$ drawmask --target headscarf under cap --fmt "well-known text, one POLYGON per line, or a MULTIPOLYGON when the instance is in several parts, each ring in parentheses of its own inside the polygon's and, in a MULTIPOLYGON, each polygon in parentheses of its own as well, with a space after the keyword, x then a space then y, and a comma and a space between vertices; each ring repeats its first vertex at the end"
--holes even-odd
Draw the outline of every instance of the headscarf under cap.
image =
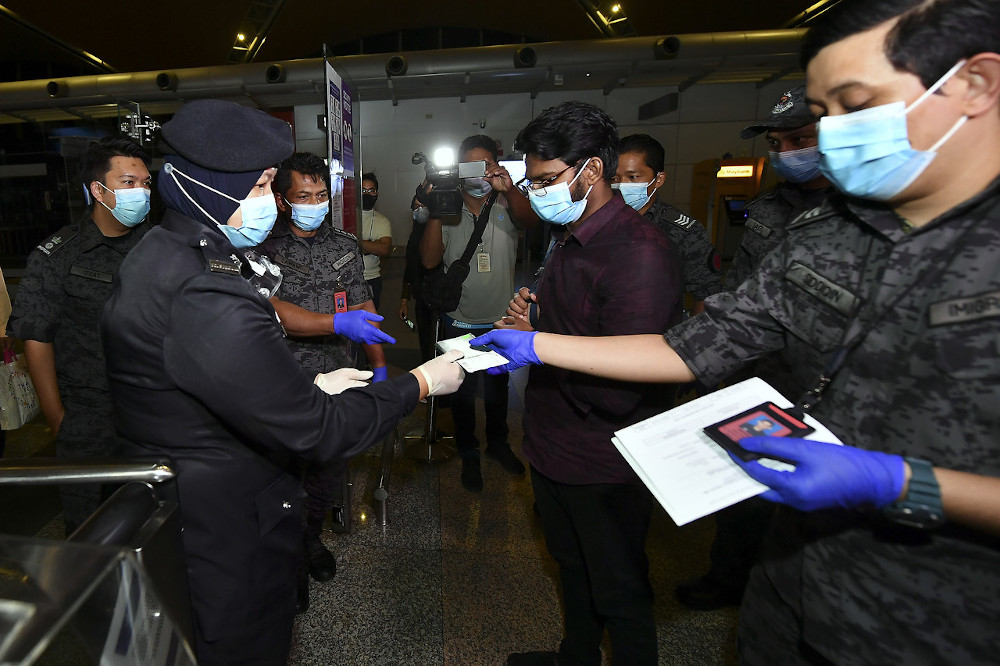
MULTIPOLYGON (((168 207, 210 226, 214 226, 215 222, 207 217, 179 188, 177 183, 203 208, 220 224, 225 224, 231 215, 239 208, 239 204, 200 186, 178 174, 175 178, 162 169, 157 181, 159 193, 168 207)), ((234 173, 224 173, 203 168, 177 155, 166 155, 163 164, 172 164, 174 168, 202 183, 227 194, 237 200, 245 199, 257 181, 264 169, 234 173)))

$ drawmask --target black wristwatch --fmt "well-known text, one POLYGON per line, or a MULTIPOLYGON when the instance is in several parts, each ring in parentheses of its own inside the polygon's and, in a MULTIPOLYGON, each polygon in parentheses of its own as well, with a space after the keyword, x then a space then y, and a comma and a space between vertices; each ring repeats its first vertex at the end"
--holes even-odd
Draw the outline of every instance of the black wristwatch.
POLYGON ((887 506, 882 510, 886 517, 897 523, 921 529, 934 529, 944 524, 945 520, 939 485, 934 475, 932 463, 924 460, 906 457, 905 461, 910 465, 911 473, 906 496, 901 500, 887 506))

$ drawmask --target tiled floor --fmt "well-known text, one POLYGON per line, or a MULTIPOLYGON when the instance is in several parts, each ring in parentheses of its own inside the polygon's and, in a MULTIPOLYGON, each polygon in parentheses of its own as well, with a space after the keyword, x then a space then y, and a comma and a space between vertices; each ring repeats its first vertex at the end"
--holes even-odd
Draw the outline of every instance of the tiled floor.
MULTIPOLYGON (((511 651, 555 649, 561 636, 561 618, 555 565, 545 551, 527 475, 512 477, 491 459, 483 458, 484 492, 470 495, 459 484, 460 461, 455 457, 440 463, 427 463, 409 456, 404 444, 397 445, 389 484, 388 525, 376 525, 372 492, 379 471, 379 451, 356 457, 352 464, 354 530, 348 535, 325 531, 323 537, 338 559, 338 573, 330 583, 311 583, 311 608, 297 619, 291 665, 502 665, 511 651)), ((678 529, 662 510, 656 510, 648 542, 661 664, 708 665, 734 664, 735 609, 701 613, 685 610, 672 597, 673 585, 707 569, 707 552, 714 527, 705 520, 678 529)), ((21 493, 0 492, 0 530, 59 539, 62 529, 53 489, 26 489, 21 493)), ((416 336, 403 327, 394 313, 403 261, 392 258, 383 262, 387 271, 382 312, 387 315, 386 328, 399 341, 386 351, 392 375, 417 365, 416 336)), ((7 456, 51 455, 51 436, 45 426, 37 422, 9 435, 7 456)), ((513 450, 520 452, 521 428, 520 405, 512 394, 509 422, 513 450)), ((398 428, 401 435, 422 428, 426 414, 423 405, 398 428)), ((451 430, 448 410, 440 411, 440 428, 451 430)))

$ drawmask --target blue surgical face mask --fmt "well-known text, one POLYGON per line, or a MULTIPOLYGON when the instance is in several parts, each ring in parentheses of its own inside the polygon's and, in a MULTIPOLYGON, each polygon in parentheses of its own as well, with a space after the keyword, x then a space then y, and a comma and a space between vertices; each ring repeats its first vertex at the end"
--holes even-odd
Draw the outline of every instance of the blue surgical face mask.
POLYGON ((102 200, 98 202, 108 209, 117 220, 126 227, 135 227, 144 220, 150 209, 150 190, 145 188, 129 188, 112 190, 99 181, 95 181, 106 190, 114 193, 116 202, 115 208, 108 207, 102 200))
POLYGON ((801 149, 781 152, 768 151, 771 166, 780 177, 790 182, 798 184, 809 182, 820 176, 820 157, 818 146, 812 146, 801 149))
POLYGON ((964 115, 927 151, 914 150, 908 138, 906 116, 955 74, 967 61, 961 60, 908 107, 901 101, 837 116, 824 116, 819 122, 820 171, 840 190, 852 196, 881 201, 892 199, 912 184, 935 158, 937 149, 947 141, 968 119, 964 115))
POLYGON ((482 198, 487 196, 492 190, 490 183, 483 178, 468 178, 463 180, 462 187, 466 193, 475 198, 482 198))
POLYGON ((412 211, 412 217, 415 223, 423 224, 428 221, 430 216, 429 212, 429 208, 425 207, 419 207, 412 211))
POLYGON ((286 205, 290 206, 292 210, 291 217, 293 224, 301 230, 308 232, 318 229, 325 218, 329 208, 329 203, 307 204, 293 204, 285 200, 286 205))
POLYGON ((164 164, 163 171, 171 176, 183 194, 209 219, 215 222, 221 231, 237 249, 246 249, 258 245, 265 240, 273 227, 277 217, 277 207, 274 197, 269 194, 238 200, 185 174, 168 162, 164 164), (177 179, 178 173, 191 182, 239 204, 242 217, 242 227, 234 228, 217 220, 195 201, 177 179))
POLYGON ((649 186, 655 182, 655 178, 648 183, 622 182, 611 184, 611 188, 619 190, 626 203, 631 207, 637 211, 641 210, 652 197, 659 188, 654 188, 652 192, 647 193, 649 186))
POLYGON ((554 224, 563 225, 574 223, 582 216, 587 204, 587 198, 593 186, 589 188, 583 198, 578 201, 573 201, 570 188, 580 176, 590 160, 589 157, 572 181, 555 184, 529 191, 529 201, 532 208, 541 219, 554 224))

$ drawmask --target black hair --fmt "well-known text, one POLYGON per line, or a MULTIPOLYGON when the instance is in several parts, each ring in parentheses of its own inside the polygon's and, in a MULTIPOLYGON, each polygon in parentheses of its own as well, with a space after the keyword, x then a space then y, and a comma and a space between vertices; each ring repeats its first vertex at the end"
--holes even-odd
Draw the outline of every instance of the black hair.
POLYGON ((297 172, 305 176, 310 176, 316 181, 321 181, 329 187, 329 171, 323 159, 312 153, 303 152, 294 154, 280 163, 271 189, 285 197, 292 186, 292 179, 291 172, 297 172))
POLYGON ((995 0, 865 0, 844 0, 822 16, 816 26, 810 29, 804 40, 801 53, 802 69, 825 47, 894 19, 898 20, 886 37, 884 51, 888 59, 897 70, 909 72, 919 76, 925 87, 929 87, 960 60, 983 52, 1000 53, 1000 2, 995 0))
POLYGON ((656 139, 646 134, 634 134, 620 139, 618 154, 633 153, 642 154, 645 164, 653 170, 654 174, 663 172, 665 160, 664 148, 656 139))
POLYGON ((141 159, 148 169, 150 163, 150 159, 140 144, 130 137, 107 137, 89 145, 81 160, 81 173, 85 179, 85 184, 88 188, 93 181, 98 181, 105 185, 104 178, 111 169, 111 160, 115 157, 123 157, 141 159))
POLYGON ((484 149, 490 153, 495 163, 498 159, 498 153, 496 141, 489 136, 480 134, 468 137, 461 142, 459 149, 459 160, 466 153, 471 150, 478 148, 484 149))
POLYGON ((611 181, 616 172, 619 150, 619 142, 616 123, 606 112, 591 104, 575 101, 569 101, 547 109, 542 112, 520 131, 514 143, 514 150, 536 155, 543 160, 560 160, 566 164, 577 167, 578 173, 587 157, 598 157, 603 163, 605 181, 611 181))
POLYGON ((371 181, 375 183, 375 189, 378 190, 379 188, 379 184, 378 180, 376 176, 373 172, 367 172, 362 174, 362 182, 368 180, 366 181, 371 181))

